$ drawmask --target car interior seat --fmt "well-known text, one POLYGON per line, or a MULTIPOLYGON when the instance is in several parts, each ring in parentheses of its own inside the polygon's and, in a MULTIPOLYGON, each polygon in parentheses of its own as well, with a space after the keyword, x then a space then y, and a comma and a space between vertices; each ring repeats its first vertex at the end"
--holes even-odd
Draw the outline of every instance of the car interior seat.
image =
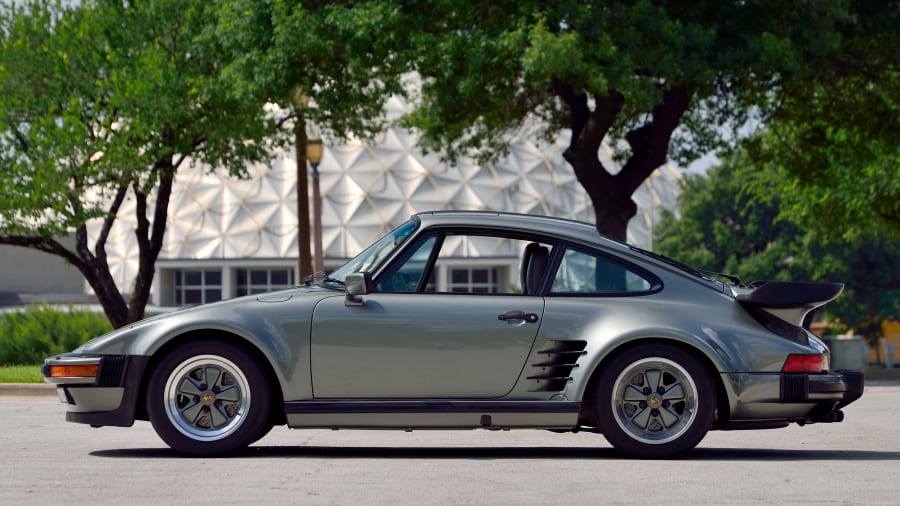
POLYGON ((533 294, 538 292, 543 277, 549 263, 550 254, 548 248, 538 243, 531 243, 526 246, 523 254, 521 270, 521 279, 522 289, 524 294, 533 294))

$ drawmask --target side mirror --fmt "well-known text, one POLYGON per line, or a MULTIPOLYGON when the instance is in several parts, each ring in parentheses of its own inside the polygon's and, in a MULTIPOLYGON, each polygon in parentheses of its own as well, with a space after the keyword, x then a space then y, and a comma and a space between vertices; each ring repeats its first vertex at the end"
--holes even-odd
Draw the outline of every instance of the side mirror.
POLYGON ((346 290, 345 306, 363 306, 365 303, 362 296, 369 293, 372 282, 370 273, 366 272, 349 273, 345 278, 346 290))

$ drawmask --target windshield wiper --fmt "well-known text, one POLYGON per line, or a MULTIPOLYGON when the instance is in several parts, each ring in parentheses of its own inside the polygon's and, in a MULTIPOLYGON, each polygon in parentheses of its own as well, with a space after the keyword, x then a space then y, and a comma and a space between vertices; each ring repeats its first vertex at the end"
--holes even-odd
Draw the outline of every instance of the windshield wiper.
POLYGON ((708 270, 702 269, 699 271, 710 276, 715 276, 719 277, 724 278, 730 281, 735 285, 742 285, 740 280, 737 276, 708 270))
POLYGON ((306 275, 303 280, 305 286, 310 286, 317 281, 321 284, 322 283, 333 283, 338 284, 342 286, 346 286, 346 283, 342 280, 330 277, 330 276, 322 274, 322 277, 317 279, 312 275, 306 275))
POLYGON ((342 286, 346 286, 346 283, 342 280, 334 278, 331 277, 326 275, 322 279, 320 283, 333 283, 338 284, 342 286))
POLYGON ((634 246, 630 246, 631 249, 638 252, 687 272, 701 278, 709 279, 707 275, 703 272, 686 264, 666 256, 634 246))

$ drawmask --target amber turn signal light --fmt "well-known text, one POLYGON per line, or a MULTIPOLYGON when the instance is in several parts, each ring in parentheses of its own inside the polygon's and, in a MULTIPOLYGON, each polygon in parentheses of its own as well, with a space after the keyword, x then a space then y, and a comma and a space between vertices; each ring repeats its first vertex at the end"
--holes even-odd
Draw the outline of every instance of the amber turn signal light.
POLYGON ((87 365, 50 365, 50 377, 96 377, 100 366, 96 364, 91 364, 87 365))

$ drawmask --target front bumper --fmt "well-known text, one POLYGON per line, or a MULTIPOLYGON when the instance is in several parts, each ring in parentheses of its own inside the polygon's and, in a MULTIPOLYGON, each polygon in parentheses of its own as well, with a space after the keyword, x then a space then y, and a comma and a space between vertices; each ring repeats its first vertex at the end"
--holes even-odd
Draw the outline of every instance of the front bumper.
POLYGON ((135 422, 143 375, 149 360, 149 356, 109 355, 89 355, 68 354, 46 359, 42 367, 45 382, 56 384, 59 400, 67 405, 66 421, 88 424, 94 426, 131 426, 135 422), (95 364, 99 366, 96 377, 55 377, 50 375, 51 366, 68 365, 82 365, 95 364))

